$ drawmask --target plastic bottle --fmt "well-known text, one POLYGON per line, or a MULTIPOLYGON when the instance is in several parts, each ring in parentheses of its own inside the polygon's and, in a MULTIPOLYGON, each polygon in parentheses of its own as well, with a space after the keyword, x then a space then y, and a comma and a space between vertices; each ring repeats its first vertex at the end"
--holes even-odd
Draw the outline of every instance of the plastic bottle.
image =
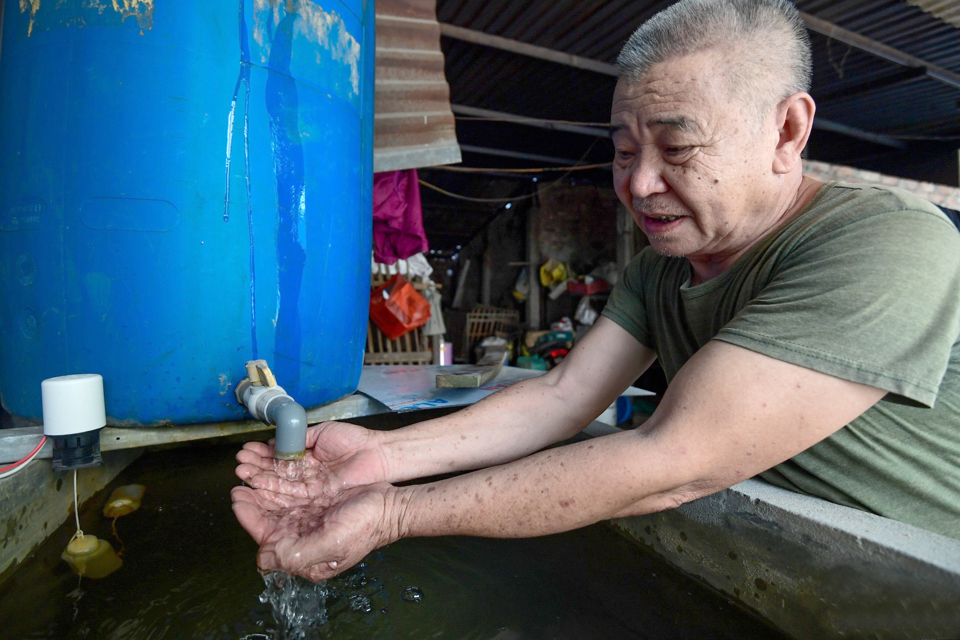
POLYGON ((113 491, 103 508, 103 516, 110 518, 115 518, 126 515, 135 511, 140 507, 141 501, 145 491, 145 485, 134 484, 119 487, 113 491))
POLYGON ((67 546, 61 557, 77 575, 94 579, 104 578, 121 567, 123 561, 117 556, 109 541, 99 539, 93 535, 80 535, 73 538, 67 546))

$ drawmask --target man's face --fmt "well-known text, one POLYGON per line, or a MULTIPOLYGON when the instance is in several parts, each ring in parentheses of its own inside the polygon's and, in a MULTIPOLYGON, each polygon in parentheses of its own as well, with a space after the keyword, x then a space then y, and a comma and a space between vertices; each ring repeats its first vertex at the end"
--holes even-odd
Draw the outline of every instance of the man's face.
POLYGON ((777 207, 777 178, 771 167, 778 134, 773 113, 762 116, 729 91, 722 57, 715 52, 705 52, 656 64, 641 80, 633 83, 618 82, 612 104, 613 141, 616 151, 613 168, 615 190, 658 253, 695 259, 720 260, 749 246, 769 228, 769 210, 777 207))

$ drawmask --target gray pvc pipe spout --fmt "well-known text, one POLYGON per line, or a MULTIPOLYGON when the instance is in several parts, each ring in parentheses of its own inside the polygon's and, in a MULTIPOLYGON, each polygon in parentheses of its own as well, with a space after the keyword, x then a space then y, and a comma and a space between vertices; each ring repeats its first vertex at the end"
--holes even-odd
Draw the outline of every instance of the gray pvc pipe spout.
POLYGON ((300 460, 305 454, 307 419, 304 408, 288 396, 272 400, 266 407, 266 417, 269 422, 276 425, 274 458, 282 460, 300 460))

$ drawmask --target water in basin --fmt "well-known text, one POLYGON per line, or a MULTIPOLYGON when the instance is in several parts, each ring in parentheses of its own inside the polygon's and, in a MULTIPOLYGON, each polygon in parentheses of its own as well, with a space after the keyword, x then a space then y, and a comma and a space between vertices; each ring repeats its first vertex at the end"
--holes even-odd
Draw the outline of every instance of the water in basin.
MULTIPOLYGON (((740 640, 781 637, 773 629, 715 593, 676 572, 603 523, 574 532, 528 540, 495 540, 461 537, 403 540, 371 554, 364 563, 327 584, 326 621, 307 631, 306 637, 349 639, 530 639, 727 638, 740 640)), ((0 634, 5 639, 120 640, 277 638, 280 632, 268 602, 260 602, 266 586, 255 565, 256 545, 237 524, 230 508, 229 489, 238 483, 233 473, 237 444, 193 447, 146 453, 81 509, 81 529, 111 542, 122 553, 123 567, 103 580, 78 579, 59 557, 74 530, 73 520, 61 527, 0 588, 0 634), (100 511, 114 487, 138 483, 147 487, 139 510, 116 521, 119 542, 100 511)))

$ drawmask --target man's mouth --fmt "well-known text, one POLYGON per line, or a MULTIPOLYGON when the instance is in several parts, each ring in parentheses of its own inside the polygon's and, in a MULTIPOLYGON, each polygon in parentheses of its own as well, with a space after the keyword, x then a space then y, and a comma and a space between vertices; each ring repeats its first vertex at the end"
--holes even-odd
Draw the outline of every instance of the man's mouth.
POLYGON ((683 216, 653 216, 644 214, 649 218, 654 221, 663 223, 670 222, 678 219, 683 216))

